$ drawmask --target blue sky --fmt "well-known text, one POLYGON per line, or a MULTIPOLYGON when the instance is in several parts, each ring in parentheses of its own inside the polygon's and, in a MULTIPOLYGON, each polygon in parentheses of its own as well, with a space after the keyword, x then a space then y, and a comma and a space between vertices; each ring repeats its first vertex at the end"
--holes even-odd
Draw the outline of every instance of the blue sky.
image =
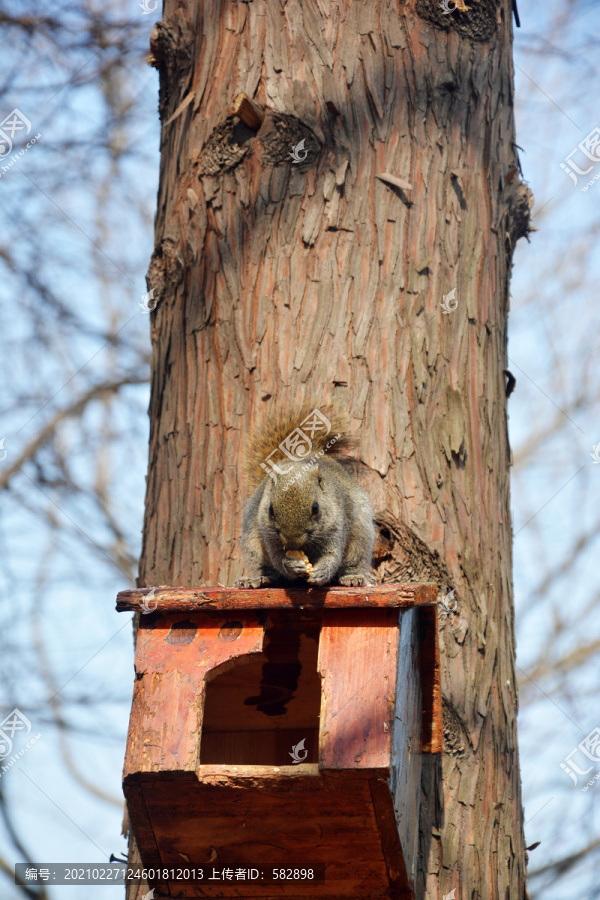
MULTIPOLYGON (((599 469, 589 454, 600 438, 598 399, 569 410, 584 381, 593 384, 600 328, 596 288, 600 254, 589 251, 597 240, 599 182, 584 193, 561 171, 560 164, 600 122, 595 56, 598 27, 593 3, 585 14, 567 14, 548 40, 552 18, 563 13, 565 3, 533 1, 520 10, 522 27, 515 37, 517 138, 524 174, 535 195, 534 222, 539 231, 518 244, 514 262, 509 327, 509 355, 518 386, 509 403, 511 444, 515 453, 568 408, 569 420, 513 473, 514 574, 519 666, 525 673, 541 657, 567 652, 600 633, 598 621, 584 610, 596 593, 597 544, 592 541, 567 580, 556 577, 544 601, 526 612, 541 575, 567 554, 575 536, 595 528, 599 469)), ((66 530, 54 547, 22 477, 17 486, 25 502, 4 505, 0 521, 5 703, 32 713, 33 731, 42 737, 0 782, 17 811, 16 820, 33 857, 42 862, 100 862, 127 849, 120 832, 122 810, 78 785, 60 755, 36 648, 43 636, 48 666, 75 734, 69 742, 78 770, 118 802, 121 796, 121 774, 133 677, 130 615, 114 613, 116 591, 129 586, 125 574, 96 551, 107 535, 84 496, 56 513, 66 530)), ((50 60, 41 69, 49 83, 34 109, 24 110, 43 139, 0 183, 0 211, 14 232, 16 251, 27 262, 28 245, 17 238, 39 216, 56 236, 56 261, 45 260, 44 272, 62 296, 68 296, 92 330, 64 343, 60 366, 54 353, 34 359, 17 347, 32 340, 31 320, 19 314, 28 294, 7 296, 13 307, 5 324, 4 364, 14 393, 32 397, 3 415, 2 427, 12 454, 36 432, 29 416, 64 384, 64 358, 74 373, 92 358, 100 373, 128 363, 91 331, 119 322, 136 348, 149 344, 148 319, 138 308, 153 242, 151 213, 133 215, 134 200, 153 212, 158 178, 157 75, 139 59, 128 71, 137 111, 135 133, 125 137, 144 152, 119 175, 129 187, 118 208, 107 206, 107 223, 98 220, 95 193, 82 191, 78 183, 44 181, 43 162, 58 152, 58 137, 68 133, 74 145, 98 128, 103 116, 94 87, 50 100, 63 74, 50 60), (17 207, 23 182, 29 176, 45 188, 17 207), (109 274, 104 282, 92 276, 102 265, 109 274)), ((558 764, 600 720, 596 691, 597 662, 556 687, 551 672, 524 690, 530 700, 519 717, 527 843, 543 842, 532 854, 530 868, 578 846, 600 830, 595 793, 574 789, 558 764)), ((91 405, 83 423, 86 433, 110 435, 101 451, 121 509, 127 511, 127 535, 136 552, 139 548, 147 457, 147 385, 127 387, 128 404, 114 403, 108 423, 104 409, 91 405)), ((61 440, 80 482, 90 481, 89 447, 81 438, 81 422, 67 425, 61 440)), ((540 895, 546 900, 599 897, 592 869, 569 884, 549 884, 540 895)), ((112 177, 106 155, 86 152, 78 162, 91 186, 112 177)), ((93 887, 96 900, 123 896, 120 887, 93 887)), ((72 900, 89 897, 91 888, 69 888, 72 900)), ((10 844, 0 820, 0 849, 10 844)), ((68 394, 69 386, 52 400, 50 411, 68 394)), ((144 18, 149 32, 160 11, 144 18)), ((130 15, 142 15, 133 2, 130 15)), ((50 897, 66 896, 59 888, 50 897)))

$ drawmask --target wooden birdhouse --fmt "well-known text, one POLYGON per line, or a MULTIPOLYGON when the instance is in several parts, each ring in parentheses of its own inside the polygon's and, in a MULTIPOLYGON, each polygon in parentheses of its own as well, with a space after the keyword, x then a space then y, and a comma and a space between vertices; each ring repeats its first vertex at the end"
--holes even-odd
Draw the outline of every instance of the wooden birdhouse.
POLYGON ((135 684, 124 771, 124 790, 137 843, 145 868, 159 874, 149 881, 164 897, 410 898, 414 897, 422 753, 440 752, 442 730, 435 584, 407 584, 360 588, 239 590, 226 588, 177 589, 136 590, 119 593, 117 609, 142 611, 135 658, 135 684), (183 882, 185 870, 203 869, 201 880, 183 882))

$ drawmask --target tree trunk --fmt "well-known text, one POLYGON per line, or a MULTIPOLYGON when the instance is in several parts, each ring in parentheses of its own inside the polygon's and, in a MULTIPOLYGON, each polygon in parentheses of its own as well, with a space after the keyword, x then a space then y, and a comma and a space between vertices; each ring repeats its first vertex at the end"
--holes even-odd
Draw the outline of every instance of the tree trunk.
POLYGON ((493 898, 519 900, 527 895, 516 727, 517 699, 515 674, 505 377, 509 274, 514 243, 527 232, 531 196, 519 180, 514 138, 511 0, 469 0, 470 10, 444 14, 438 0, 335 0, 210 0, 166 0, 163 20, 153 30, 150 61, 160 71, 161 161, 155 248, 147 284, 154 293, 150 456, 139 585, 229 584, 242 573, 240 538, 245 490, 241 476, 244 440, 251 427, 270 418, 277 406, 293 406, 311 398, 348 410, 359 444, 360 478, 372 497, 380 532, 376 569, 382 581, 437 579, 442 592, 456 591, 441 619, 445 744, 443 756, 428 761, 422 786, 418 897, 493 898), (239 117, 230 114, 240 91, 253 101, 238 101, 239 117))

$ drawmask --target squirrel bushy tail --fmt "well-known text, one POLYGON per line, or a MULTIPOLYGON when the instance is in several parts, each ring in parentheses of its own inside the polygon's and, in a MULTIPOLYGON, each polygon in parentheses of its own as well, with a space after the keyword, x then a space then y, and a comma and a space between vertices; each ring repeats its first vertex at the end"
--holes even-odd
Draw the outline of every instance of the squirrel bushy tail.
POLYGON ((311 456, 331 445, 327 450, 328 457, 349 458, 356 447, 356 440, 348 435, 349 419, 347 415, 342 414, 329 405, 322 405, 312 402, 286 410, 277 410, 269 413, 269 419, 254 429, 246 444, 244 458, 245 475, 250 489, 254 490, 268 474, 261 466, 272 453, 298 429, 302 430, 302 423, 306 423, 313 412, 318 411, 330 424, 329 431, 325 425, 321 430, 308 432, 312 445, 311 456))

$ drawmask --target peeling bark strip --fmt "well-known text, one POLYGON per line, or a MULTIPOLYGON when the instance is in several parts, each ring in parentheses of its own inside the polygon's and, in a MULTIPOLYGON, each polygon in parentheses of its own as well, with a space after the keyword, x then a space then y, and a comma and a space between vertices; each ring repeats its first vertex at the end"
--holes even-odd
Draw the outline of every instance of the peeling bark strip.
POLYGON ((514 131, 511 0, 465 0, 466 7, 444 16, 438 0, 318 0, 210 0, 166 0, 163 21, 153 29, 151 56, 160 73, 161 163, 155 250, 147 279, 160 301, 151 320, 153 342, 150 452, 140 585, 230 584, 242 573, 239 544, 245 491, 241 479, 244 436, 279 405, 290 407, 316 397, 347 411, 359 444, 359 473, 383 525, 377 567, 381 579, 433 581, 456 595, 458 606, 440 615, 442 688, 445 707, 446 750, 440 764, 428 758, 422 783, 417 896, 440 899, 454 888, 459 899, 524 898, 525 866, 516 728, 511 539, 505 385, 508 288, 514 243, 529 230, 530 192, 520 181, 514 131), (240 92, 265 113, 258 130, 231 109, 240 92), (378 179, 383 172, 407 180, 411 193, 378 179), (312 158, 297 162, 289 155, 302 139, 312 158), (456 306, 445 313, 440 304, 453 290, 456 306))
POLYGON ((242 92, 238 95, 233 104, 230 115, 239 117, 250 128, 255 131, 259 129, 264 119, 264 110, 242 92))

